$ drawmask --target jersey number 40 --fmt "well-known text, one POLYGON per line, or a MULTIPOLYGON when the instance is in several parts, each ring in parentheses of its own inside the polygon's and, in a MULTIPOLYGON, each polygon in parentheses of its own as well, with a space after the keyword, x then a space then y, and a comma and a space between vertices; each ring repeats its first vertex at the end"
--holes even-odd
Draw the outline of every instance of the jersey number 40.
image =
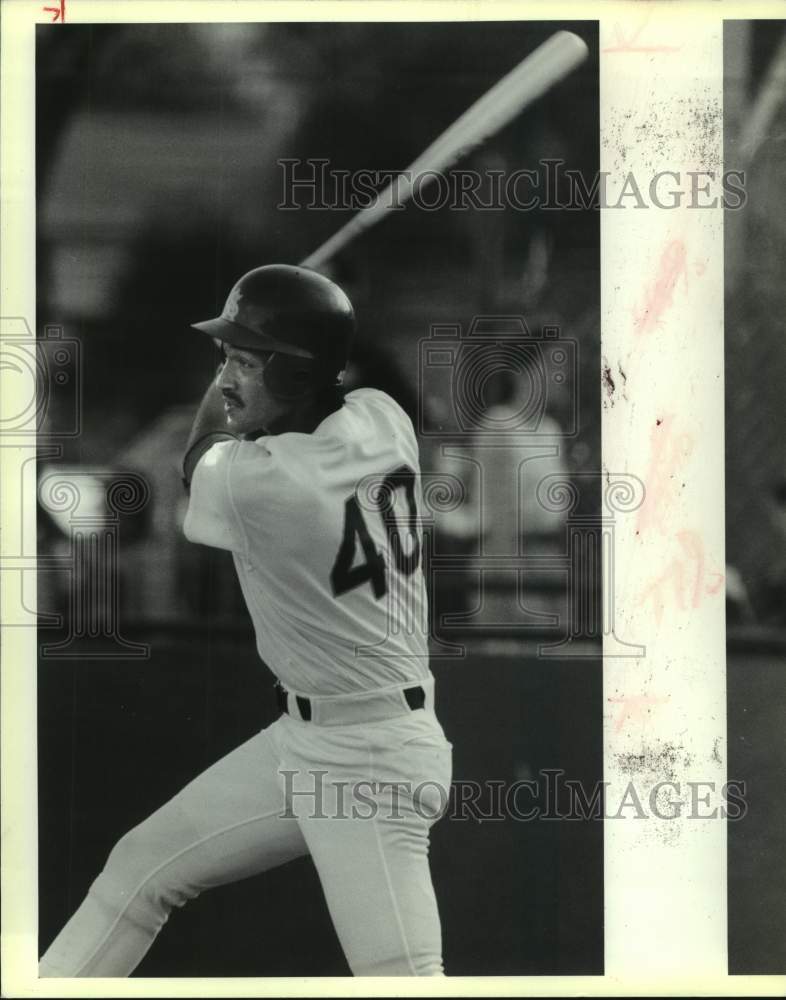
MULTIPOLYGON (((376 491, 376 505, 386 530, 396 570, 406 576, 411 575, 418 567, 420 560, 420 544, 417 532, 417 510, 415 498, 415 473, 405 464, 387 476, 376 491), (408 509, 407 526, 410 550, 404 551, 394 505, 396 491, 403 487, 408 509)), ((355 494, 346 499, 343 537, 331 573, 331 583, 334 596, 339 596, 367 582, 371 584, 375 598, 379 599, 386 594, 385 561, 372 540, 355 494), (358 541, 365 561, 356 563, 358 541)))

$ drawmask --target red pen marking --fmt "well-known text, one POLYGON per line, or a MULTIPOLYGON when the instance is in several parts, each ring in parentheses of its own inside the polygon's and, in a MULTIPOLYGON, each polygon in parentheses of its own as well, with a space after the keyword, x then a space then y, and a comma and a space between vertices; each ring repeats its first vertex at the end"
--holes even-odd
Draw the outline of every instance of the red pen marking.
POLYGON ((682 275, 687 288, 687 264, 685 243, 676 238, 668 243, 660 258, 657 275, 647 291, 644 304, 639 312, 634 315, 634 326, 637 333, 647 333, 654 329, 664 312, 671 306, 678 280, 682 275))
POLYGON ((616 697, 608 697, 607 701, 621 706, 614 725, 614 731, 619 732, 627 722, 638 722, 642 724, 647 721, 646 717, 651 713, 653 706, 668 702, 669 698, 645 694, 616 697))
POLYGON ((65 0, 60 0, 58 7, 44 7, 43 10, 54 15, 51 20, 53 24, 60 21, 61 23, 65 21, 65 0))
POLYGON ((716 595, 723 587, 725 575, 715 570, 707 570, 703 541, 696 531, 681 531, 675 536, 682 552, 669 565, 664 572, 644 589, 638 603, 642 604, 651 598, 657 625, 661 623, 666 606, 672 602, 679 612, 700 607, 704 597, 716 595))
POLYGON ((677 479, 676 473, 691 454, 693 447, 693 438, 689 433, 677 433, 674 428, 674 416, 669 414, 657 419, 650 433, 650 460, 645 478, 646 496, 637 514, 637 530, 642 531, 654 525, 663 532, 665 528, 664 521, 669 504, 680 484, 681 480, 677 479))
POLYGON ((675 52, 680 50, 683 46, 657 45, 646 45, 636 44, 637 40, 642 33, 648 22, 648 18, 641 22, 637 28, 631 33, 626 34, 618 23, 615 23, 614 32, 617 41, 616 45, 609 46, 601 50, 604 53, 636 53, 675 52))

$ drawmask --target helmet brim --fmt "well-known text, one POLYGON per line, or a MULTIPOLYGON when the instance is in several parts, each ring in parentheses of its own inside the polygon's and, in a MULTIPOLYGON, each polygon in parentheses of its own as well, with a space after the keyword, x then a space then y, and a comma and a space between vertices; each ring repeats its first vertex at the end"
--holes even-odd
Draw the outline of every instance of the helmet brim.
POLYGON ((284 342, 258 331, 251 330, 224 317, 220 316, 212 319, 191 324, 192 328, 204 333, 238 348, 249 350, 277 352, 310 359, 316 358, 315 354, 292 344, 284 342))

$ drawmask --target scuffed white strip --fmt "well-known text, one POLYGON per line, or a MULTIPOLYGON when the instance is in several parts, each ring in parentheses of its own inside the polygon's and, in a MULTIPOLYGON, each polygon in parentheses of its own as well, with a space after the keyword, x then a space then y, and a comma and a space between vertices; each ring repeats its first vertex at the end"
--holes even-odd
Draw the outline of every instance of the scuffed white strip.
POLYGON ((602 219, 603 471, 632 474, 643 480, 647 495, 637 511, 618 520, 613 578, 618 636, 647 650, 640 658, 617 656, 618 646, 607 636, 604 645, 604 752, 608 818, 605 825, 606 976, 663 986, 726 976, 726 831, 722 818, 703 818, 721 805, 725 773, 725 685, 723 371, 723 218, 719 200, 710 208, 722 168, 722 22, 628 8, 626 15, 601 21, 601 170, 609 173, 602 219), (660 171, 675 171, 655 183, 656 199, 670 208, 653 205, 651 182, 660 171), (689 174, 714 170, 716 180, 689 174), (689 782, 713 783, 693 790, 689 782))

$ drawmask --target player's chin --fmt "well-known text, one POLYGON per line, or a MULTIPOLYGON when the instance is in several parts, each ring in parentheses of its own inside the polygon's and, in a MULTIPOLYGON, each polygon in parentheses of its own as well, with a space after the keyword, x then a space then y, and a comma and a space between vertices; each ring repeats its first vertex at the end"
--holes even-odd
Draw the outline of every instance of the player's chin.
POLYGON ((225 405, 224 410, 227 427, 232 430, 238 432, 242 430, 242 426, 244 422, 242 408, 235 405, 225 405))
POLYGON ((259 422, 251 418, 247 412, 246 413, 242 408, 228 412, 226 416, 227 428, 232 434, 240 437, 255 430, 259 426, 259 422))

